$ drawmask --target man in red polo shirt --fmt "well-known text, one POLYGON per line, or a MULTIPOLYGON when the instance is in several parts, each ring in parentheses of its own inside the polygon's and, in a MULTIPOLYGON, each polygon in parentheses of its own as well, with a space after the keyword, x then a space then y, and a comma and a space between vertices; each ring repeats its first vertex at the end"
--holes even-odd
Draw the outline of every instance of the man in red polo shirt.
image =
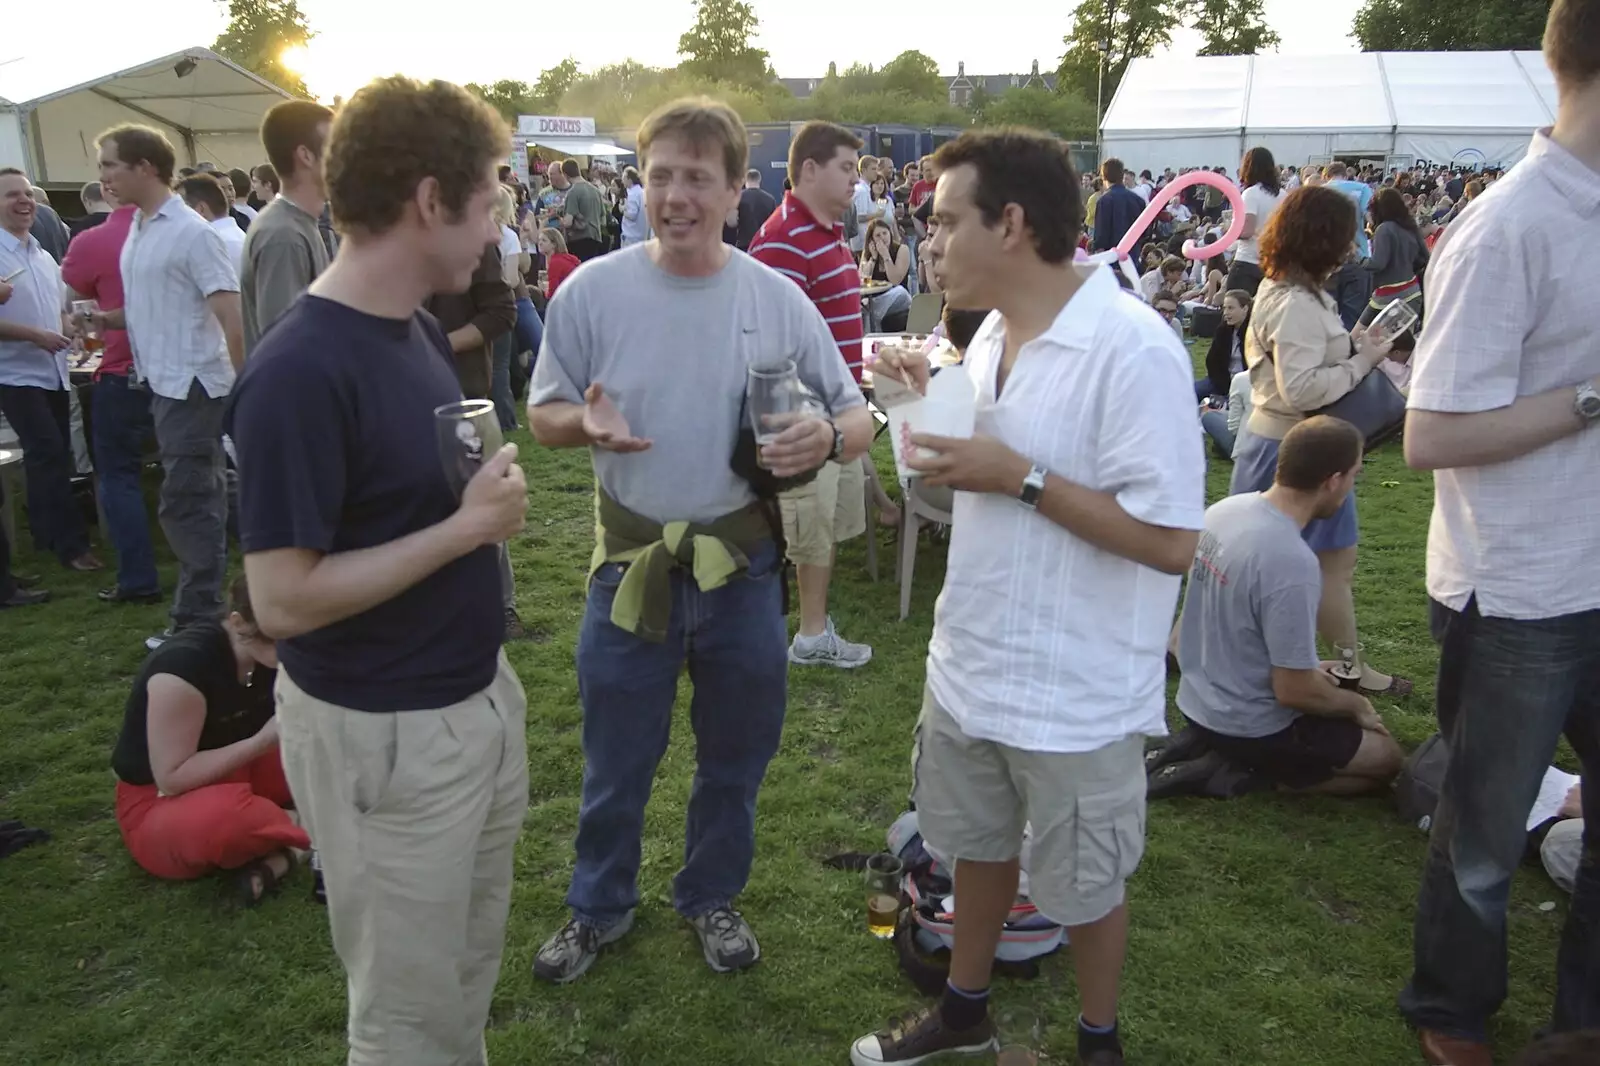
MULTIPOLYGON (((126 330, 109 328, 102 333, 103 351, 92 394, 92 445, 101 506, 117 556, 117 583, 99 591, 100 600, 110 603, 155 603, 163 600, 140 478, 145 445, 153 431, 148 390, 131 382, 132 354, 126 330)), ((80 233, 71 241, 61 267, 63 281, 71 290, 71 299, 95 299, 103 312, 124 307, 124 293, 119 261, 137 205, 117 203, 110 187, 104 187, 103 196, 113 211, 103 223, 80 233)))
MULTIPOLYGON (((792 188, 752 241, 748 254, 793 280, 806 292, 826 320, 843 359, 857 381, 861 378, 863 329, 858 266, 843 239, 842 217, 852 203, 861 140, 842 126, 816 121, 805 124, 792 140, 787 170, 792 188)), ((828 594, 836 545, 865 532, 864 472, 860 461, 826 464, 813 481, 780 497, 789 559, 796 564, 801 614, 800 626, 788 653, 795 665, 825 665, 850 670, 871 660, 872 648, 840 638, 828 613, 828 594)))

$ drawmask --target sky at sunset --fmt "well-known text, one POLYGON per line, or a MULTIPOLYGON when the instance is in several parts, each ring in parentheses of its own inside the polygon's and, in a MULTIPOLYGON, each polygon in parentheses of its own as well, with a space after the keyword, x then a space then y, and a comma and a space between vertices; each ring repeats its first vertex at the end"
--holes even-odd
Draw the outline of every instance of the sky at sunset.
MULTIPOLYGON (((301 6, 317 36, 306 53, 303 74, 312 92, 325 99, 348 94, 372 77, 395 72, 467 82, 515 78, 530 81, 569 53, 587 70, 630 57, 650 65, 674 65, 678 35, 691 24, 693 8, 686 0, 619 0, 596 8, 592 35, 569 44, 571 19, 514 16, 519 6, 493 0, 453 0, 442 6, 434 0, 301 0, 301 6)), ((864 24, 875 29, 843 39, 839 27, 862 28, 859 5, 848 0, 814 0, 798 5, 755 0, 763 46, 780 76, 822 76, 831 60, 843 68, 856 61, 881 65, 903 49, 918 49, 933 57, 948 75, 964 60, 969 74, 1025 73, 1036 58, 1044 71, 1057 66, 1072 8, 1027 0, 983 0, 980 6, 994 30, 976 34, 971 20, 975 5, 957 0, 921 0, 916 19, 884 19, 864 24)), ((159 19, 116 18, 98 23, 109 32, 102 47, 83 34, 74 40, 73 57, 89 76, 194 45, 209 45, 224 25, 223 7, 212 0, 163 0, 159 19)), ((1283 38, 1282 54, 1322 54, 1356 49, 1348 28, 1361 0, 1266 0, 1267 19, 1283 38)), ((1191 30, 1175 35, 1173 50, 1193 53, 1199 38, 1191 30)), ((26 50, 11 42, 0 44, 0 63, 26 50)))

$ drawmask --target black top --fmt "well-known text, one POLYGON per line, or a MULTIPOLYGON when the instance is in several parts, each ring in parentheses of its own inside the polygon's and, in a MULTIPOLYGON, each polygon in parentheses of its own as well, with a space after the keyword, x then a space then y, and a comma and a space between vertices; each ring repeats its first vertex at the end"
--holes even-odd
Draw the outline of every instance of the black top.
MULTIPOLYGON (((234 386, 225 423, 236 447, 239 478, 239 537, 245 554, 294 547, 330 554, 382 545, 441 522, 456 512, 458 501, 447 482, 436 436, 434 409, 462 398, 448 344, 435 318, 421 311, 405 321, 375 317, 309 294, 298 300, 263 337, 234 386)), ((455 560, 392 599, 366 612, 278 644, 281 666, 311 697, 344 707, 375 712, 441 708, 487 688, 495 674, 504 626, 496 549, 487 545, 455 560)))
POLYGON ((771 194, 760 188, 746 188, 741 193, 738 206, 738 220, 735 244, 742 250, 747 250, 764 223, 777 210, 777 201, 771 194))
POLYGON ((105 222, 110 217, 111 211, 98 211, 76 218, 66 220, 71 236, 74 237, 105 222))
POLYGON ((238 680, 238 665, 225 629, 214 621, 186 627, 148 655, 125 705, 123 726, 112 755, 112 766, 119 779, 132 785, 154 785, 148 745, 148 681, 157 674, 173 675, 199 690, 204 698, 206 718, 196 750, 208 752, 254 736, 274 714, 272 687, 276 672, 259 666, 253 673, 248 687, 238 680))

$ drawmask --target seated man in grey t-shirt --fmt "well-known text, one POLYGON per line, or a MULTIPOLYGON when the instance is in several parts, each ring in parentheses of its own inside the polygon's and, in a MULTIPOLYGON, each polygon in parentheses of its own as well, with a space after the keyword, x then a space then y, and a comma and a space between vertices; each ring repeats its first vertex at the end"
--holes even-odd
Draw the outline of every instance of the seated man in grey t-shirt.
POLYGON ((1364 695, 1342 687, 1333 673, 1318 662, 1315 625, 1322 581, 1317 558, 1300 536, 1308 521, 1334 514, 1352 490, 1362 464, 1363 438, 1349 422, 1317 416, 1296 425, 1282 441, 1275 482, 1268 491, 1227 497, 1208 509, 1181 615, 1178 656, 1182 674, 1176 702, 1194 729, 1192 758, 1154 769, 1150 782, 1151 798, 1203 791, 1224 796, 1271 784, 1284 789, 1342 795, 1366 793, 1388 784, 1400 770, 1404 755, 1364 695), (1231 780, 1228 789, 1217 791, 1217 780, 1231 780))
POLYGON ((792 281, 721 242, 721 227, 743 184, 747 151, 743 124, 728 107, 690 100, 668 105, 647 119, 637 134, 653 238, 582 265, 551 302, 529 399, 530 427, 544 446, 590 448, 596 477, 599 536, 576 653, 585 769, 567 921, 536 954, 535 975, 557 984, 575 980, 633 924, 645 809, 668 738, 680 675, 686 668, 693 682, 691 712, 697 767, 688 813, 685 860, 673 883, 673 906, 693 927, 709 967, 719 973, 746 968, 761 957, 757 940, 733 904, 747 881, 754 856, 756 797, 768 763, 779 747, 786 702, 788 635, 782 604, 782 554, 749 482, 729 467, 741 435, 748 370, 790 362, 828 414, 802 418, 760 448, 761 462, 778 479, 805 475, 831 460, 852 462, 871 445, 872 422, 821 313, 792 281))

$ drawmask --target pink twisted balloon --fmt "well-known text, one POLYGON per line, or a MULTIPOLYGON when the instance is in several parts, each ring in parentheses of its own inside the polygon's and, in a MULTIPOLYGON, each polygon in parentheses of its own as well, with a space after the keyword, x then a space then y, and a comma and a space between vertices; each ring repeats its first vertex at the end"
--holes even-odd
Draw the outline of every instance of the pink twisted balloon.
POLYGON ((1197 246, 1193 240, 1184 241, 1182 252, 1185 257, 1197 260, 1209 259, 1231 247, 1240 238, 1245 220, 1245 210, 1240 189, 1235 183, 1213 172, 1201 169, 1179 176, 1160 190, 1115 248, 1118 258, 1126 258, 1132 253, 1139 238, 1155 221, 1162 209, 1184 190, 1196 184, 1210 185, 1221 190, 1227 199, 1232 211, 1231 225, 1225 233, 1213 243, 1197 246))

